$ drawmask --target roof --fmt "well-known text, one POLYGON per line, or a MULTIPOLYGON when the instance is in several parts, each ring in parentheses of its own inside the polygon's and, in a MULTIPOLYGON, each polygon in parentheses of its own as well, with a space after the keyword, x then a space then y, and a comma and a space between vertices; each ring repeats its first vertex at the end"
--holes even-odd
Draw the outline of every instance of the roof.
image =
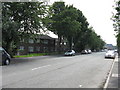
POLYGON ((39 38, 44 39, 57 39, 52 37, 51 37, 47 35, 39 35, 39 38))
POLYGON ((41 33, 36 33, 39 34, 40 34, 40 37, 43 38, 44 37, 45 38, 49 38, 58 39, 58 35, 57 35, 52 32, 47 30, 48 31, 42 31, 41 29, 41 33), (41 35, 41 34, 42 34, 43 35, 41 35))

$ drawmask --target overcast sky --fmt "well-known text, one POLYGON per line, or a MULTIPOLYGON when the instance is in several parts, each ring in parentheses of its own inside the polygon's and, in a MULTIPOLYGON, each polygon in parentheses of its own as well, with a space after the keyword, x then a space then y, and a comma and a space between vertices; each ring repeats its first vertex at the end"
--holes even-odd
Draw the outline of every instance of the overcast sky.
MULTIPOLYGON (((109 19, 112 17, 112 13, 114 10, 112 6, 114 5, 114 0, 60 0, 63 1, 68 5, 72 5, 82 11, 85 16, 86 17, 88 22, 89 22, 90 26, 92 26, 97 34, 101 36, 102 38, 106 43, 116 45, 116 39, 114 34, 115 34, 113 27, 113 21, 109 19)), ((51 4, 56 1, 61 1, 59 0, 49 0, 51 4)))

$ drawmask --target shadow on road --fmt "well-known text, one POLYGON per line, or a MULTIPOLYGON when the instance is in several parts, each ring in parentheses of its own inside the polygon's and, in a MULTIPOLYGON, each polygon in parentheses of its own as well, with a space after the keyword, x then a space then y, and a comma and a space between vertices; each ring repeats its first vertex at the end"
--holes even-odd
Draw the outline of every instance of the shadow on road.
MULTIPOLYGON (((51 58, 55 58, 58 57, 56 58, 61 57, 75 57, 73 56, 64 56, 64 54, 60 54, 62 55, 53 55, 39 56, 30 57, 20 58, 12 58, 10 65, 12 65, 16 64, 17 66, 17 64, 26 63, 30 63, 34 62, 38 60, 40 60, 38 61, 51 58)), ((83 54, 78 53, 77 52, 75 56, 81 55, 83 54)), ((90 54, 86 54, 84 55, 88 55, 90 54)))
POLYGON ((36 56, 32 57, 18 58, 12 58, 11 61, 10 65, 15 64, 27 63, 34 62, 40 60, 38 61, 43 60, 49 58, 59 57, 63 57, 63 55, 51 55, 49 56, 36 56))

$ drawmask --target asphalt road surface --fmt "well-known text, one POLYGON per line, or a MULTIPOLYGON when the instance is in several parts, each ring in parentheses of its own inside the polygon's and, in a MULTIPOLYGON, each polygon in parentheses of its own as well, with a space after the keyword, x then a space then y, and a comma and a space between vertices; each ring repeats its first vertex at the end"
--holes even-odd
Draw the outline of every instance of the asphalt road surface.
POLYGON ((1 67, 0 68, 2 68, 2 88, 99 88, 103 87, 103 85, 105 81, 111 66, 113 61, 113 59, 104 59, 105 52, 100 52, 99 53, 95 53, 83 55, 69 56, 40 56, 36 57, 26 58, 13 59, 10 65, 1 67))

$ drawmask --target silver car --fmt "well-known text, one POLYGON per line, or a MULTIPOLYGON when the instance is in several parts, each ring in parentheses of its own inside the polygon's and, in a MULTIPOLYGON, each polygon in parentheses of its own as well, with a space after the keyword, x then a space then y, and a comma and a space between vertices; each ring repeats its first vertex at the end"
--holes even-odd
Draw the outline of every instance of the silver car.
POLYGON ((89 49, 87 50, 88 54, 91 54, 93 52, 89 49))
POLYGON ((88 51, 87 50, 83 50, 82 49, 81 54, 88 54, 88 51))
POLYGON ((64 55, 67 56, 71 56, 75 55, 75 51, 73 50, 68 50, 67 53, 66 51, 64 55))
POLYGON ((106 52, 105 57, 106 58, 111 58, 115 59, 116 53, 115 55, 115 51, 111 50, 110 50, 106 52))

